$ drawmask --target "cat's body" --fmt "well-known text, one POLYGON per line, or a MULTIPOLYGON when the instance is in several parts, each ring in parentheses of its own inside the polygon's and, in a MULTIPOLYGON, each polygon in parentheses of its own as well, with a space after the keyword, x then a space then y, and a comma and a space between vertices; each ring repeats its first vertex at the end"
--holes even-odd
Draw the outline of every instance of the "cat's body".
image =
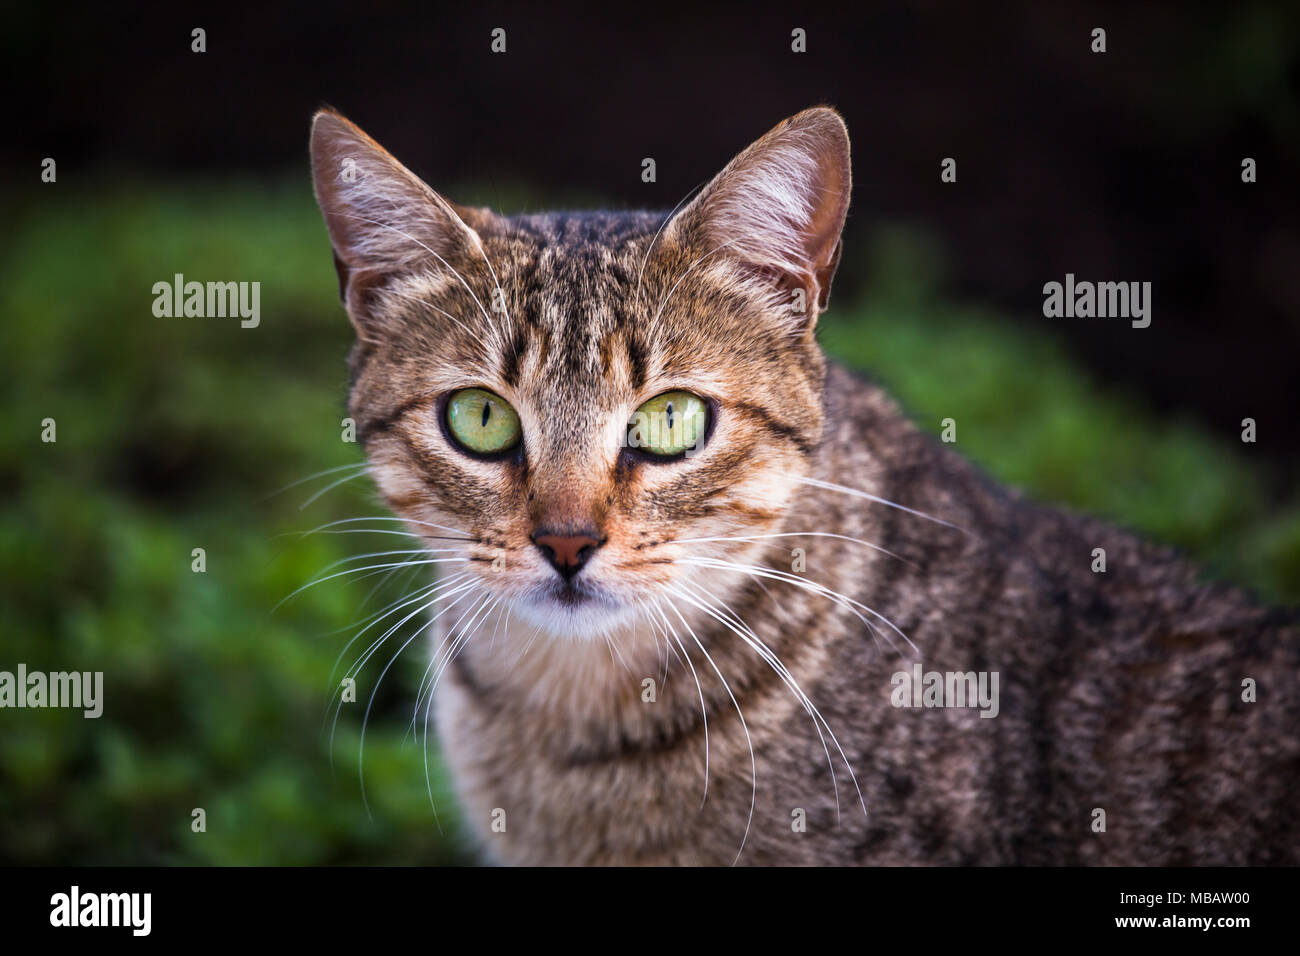
MULTIPOLYGON (((962 459, 912 428, 879 390, 833 368, 827 387, 830 427, 813 473, 979 530, 965 534, 901 511, 818 487, 804 490, 778 531, 826 530, 879 543, 914 566, 844 540, 811 537, 773 540, 766 566, 788 569, 793 546, 807 549, 807 576, 880 612, 913 640, 926 671, 998 671, 1001 703, 996 718, 982 719, 977 708, 895 709, 891 676, 912 664, 873 637, 852 612, 775 580, 749 586, 729 605, 792 671, 844 748, 868 807, 864 814, 842 759, 830 745, 839 785, 839 815, 823 746, 809 717, 770 668, 753 654, 734 653, 735 638, 716 620, 695 630, 727 678, 755 742, 757 800, 741 863, 843 864, 1224 864, 1296 862, 1300 843, 1298 646, 1293 616, 1261 610, 1233 590, 1199 585, 1192 569, 1167 553, 1103 524, 1035 506, 989 483, 962 459), (1260 681, 1259 703, 1242 702, 1244 677, 1260 681), (1091 571, 1095 547, 1107 549, 1107 572, 1091 571), (862 461, 857 435, 871 436, 872 461, 862 461), (1106 832, 1094 832, 1095 807, 1106 810, 1106 832), (795 832, 794 810, 806 810, 807 831, 795 832)), ((676 659, 654 705, 641 701, 641 677, 661 674, 662 658, 649 643, 640 657, 624 646, 621 661, 602 644, 534 646, 517 662, 518 645, 501 640, 494 651, 471 643, 448 674, 438 713, 445 753, 488 853, 504 861, 530 863, 731 863, 740 847, 751 798, 751 764, 737 710, 705 660, 695 666, 708 703, 709 795, 703 806, 704 726, 695 679, 676 659), (506 832, 490 832, 493 808, 508 808, 506 832)))
POLYGON ((504 218, 445 204, 342 118, 322 113, 312 145, 318 186, 358 339, 352 403, 381 492, 416 533, 463 556, 467 584, 439 618, 437 728, 470 825, 490 858, 511 863, 1075 864, 1296 862, 1300 852, 1300 636, 1293 615, 1261 609, 1235 590, 1204 585, 1177 557, 1106 525, 1041 507, 989 482, 953 451, 918 432, 881 391, 824 362, 812 333, 835 267, 848 190, 847 140, 833 112, 815 109, 786 122, 745 152, 684 213, 504 218), (710 431, 692 456, 639 456, 613 441, 638 404, 669 389, 687 389, 709 399, 710 431), (518 443, 488 457, 456 447, 443 408, 466 389, 487 389, 518 411, 518 443), (997 674, 996 717, 976 707, 896 708, 896 676, 918 661, 923 672, 997 674), (574 542, 572 562, 546 541, 574 542), (334 175, 352 158, 361 178, 334 175), (804 311, 781 305, 800 289, 804 311))

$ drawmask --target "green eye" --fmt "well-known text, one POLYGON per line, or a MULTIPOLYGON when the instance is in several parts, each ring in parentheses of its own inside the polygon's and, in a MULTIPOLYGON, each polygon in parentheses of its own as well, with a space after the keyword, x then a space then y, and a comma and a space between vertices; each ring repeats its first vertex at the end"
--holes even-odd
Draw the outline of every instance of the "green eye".
POLYGON ((451 396, 446 408, 446 425, 454 439, 467 450, 475 454, 490 455, 506 451, 518 444, 521 433, 519 417, 513 408, 497 395, 482 389, 471 388, 456 392, 451 396))
POLYGON ((628 446, 655 456, 672 457, 699 448, 704 438, 708 420, 708 406, 701 397, 685 391, 671 391, 653 398, 638 408, 628 426, 628 446))

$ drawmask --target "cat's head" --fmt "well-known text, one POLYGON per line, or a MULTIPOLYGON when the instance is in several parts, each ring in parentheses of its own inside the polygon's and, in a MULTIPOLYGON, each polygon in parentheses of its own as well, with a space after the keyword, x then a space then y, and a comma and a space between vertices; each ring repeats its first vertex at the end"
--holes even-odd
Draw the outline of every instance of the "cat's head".
POLYGON ((356 126, 330 110, 316 114, 311 145, 316 194, 329 230, 343 298, 357 334, 350 405, 382 495, 450 568, 556 634, 579 636, 609 632, 657 602, 682 606, 681 594, 705 581, 719 598, 745 577, 707 562, 746 562, 773 534, 822 436, 824 362, 813 332, 838 261, 850 190, 849 145, 845 125, 834 110, 818 107, 789 118, 741 153, 689 203, 672 214, 598 212, 510 216, 452 204, 432 190, 356 126))

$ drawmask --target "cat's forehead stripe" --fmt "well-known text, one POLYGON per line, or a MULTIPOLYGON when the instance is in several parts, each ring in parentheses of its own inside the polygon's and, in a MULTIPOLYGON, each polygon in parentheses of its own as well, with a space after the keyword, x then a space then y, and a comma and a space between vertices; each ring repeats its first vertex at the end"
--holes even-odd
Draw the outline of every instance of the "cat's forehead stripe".
POLYGON ((514 280, 520 325, 510 354, 501 356, 502 377, 515 387, 524 369, 532 367, 545 379, 561 378, 570 383, 591 383, 609 376, 615 364, 627 368, 632 387, 640 387, 646 378, 647 348, 644 339, 629 327, 646 319, 645 309, 629 308, 628 299, 635 295, 637 241, 659 227, 662 215, 641 213, 624 215, 598 214, 523 216, 515 218, 514 239, 536 243, 532 256, 514 256, 514 280), (529 348, 538 342, 547 343, 531 364, 522 361, 529 348))

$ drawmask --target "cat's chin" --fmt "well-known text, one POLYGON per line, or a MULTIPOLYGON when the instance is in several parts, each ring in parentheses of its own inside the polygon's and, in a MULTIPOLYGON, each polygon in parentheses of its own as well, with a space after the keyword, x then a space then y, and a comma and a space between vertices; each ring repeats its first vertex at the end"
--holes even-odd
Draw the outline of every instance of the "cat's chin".
POLYGON ((514 604, 514 611, 530 623, 541 628, 553 636, 578 640, 597 639, 613 634, 632 624, 636 617, 634 609, 593 588, 556 584, 537 588, 535 592, 514 604))

